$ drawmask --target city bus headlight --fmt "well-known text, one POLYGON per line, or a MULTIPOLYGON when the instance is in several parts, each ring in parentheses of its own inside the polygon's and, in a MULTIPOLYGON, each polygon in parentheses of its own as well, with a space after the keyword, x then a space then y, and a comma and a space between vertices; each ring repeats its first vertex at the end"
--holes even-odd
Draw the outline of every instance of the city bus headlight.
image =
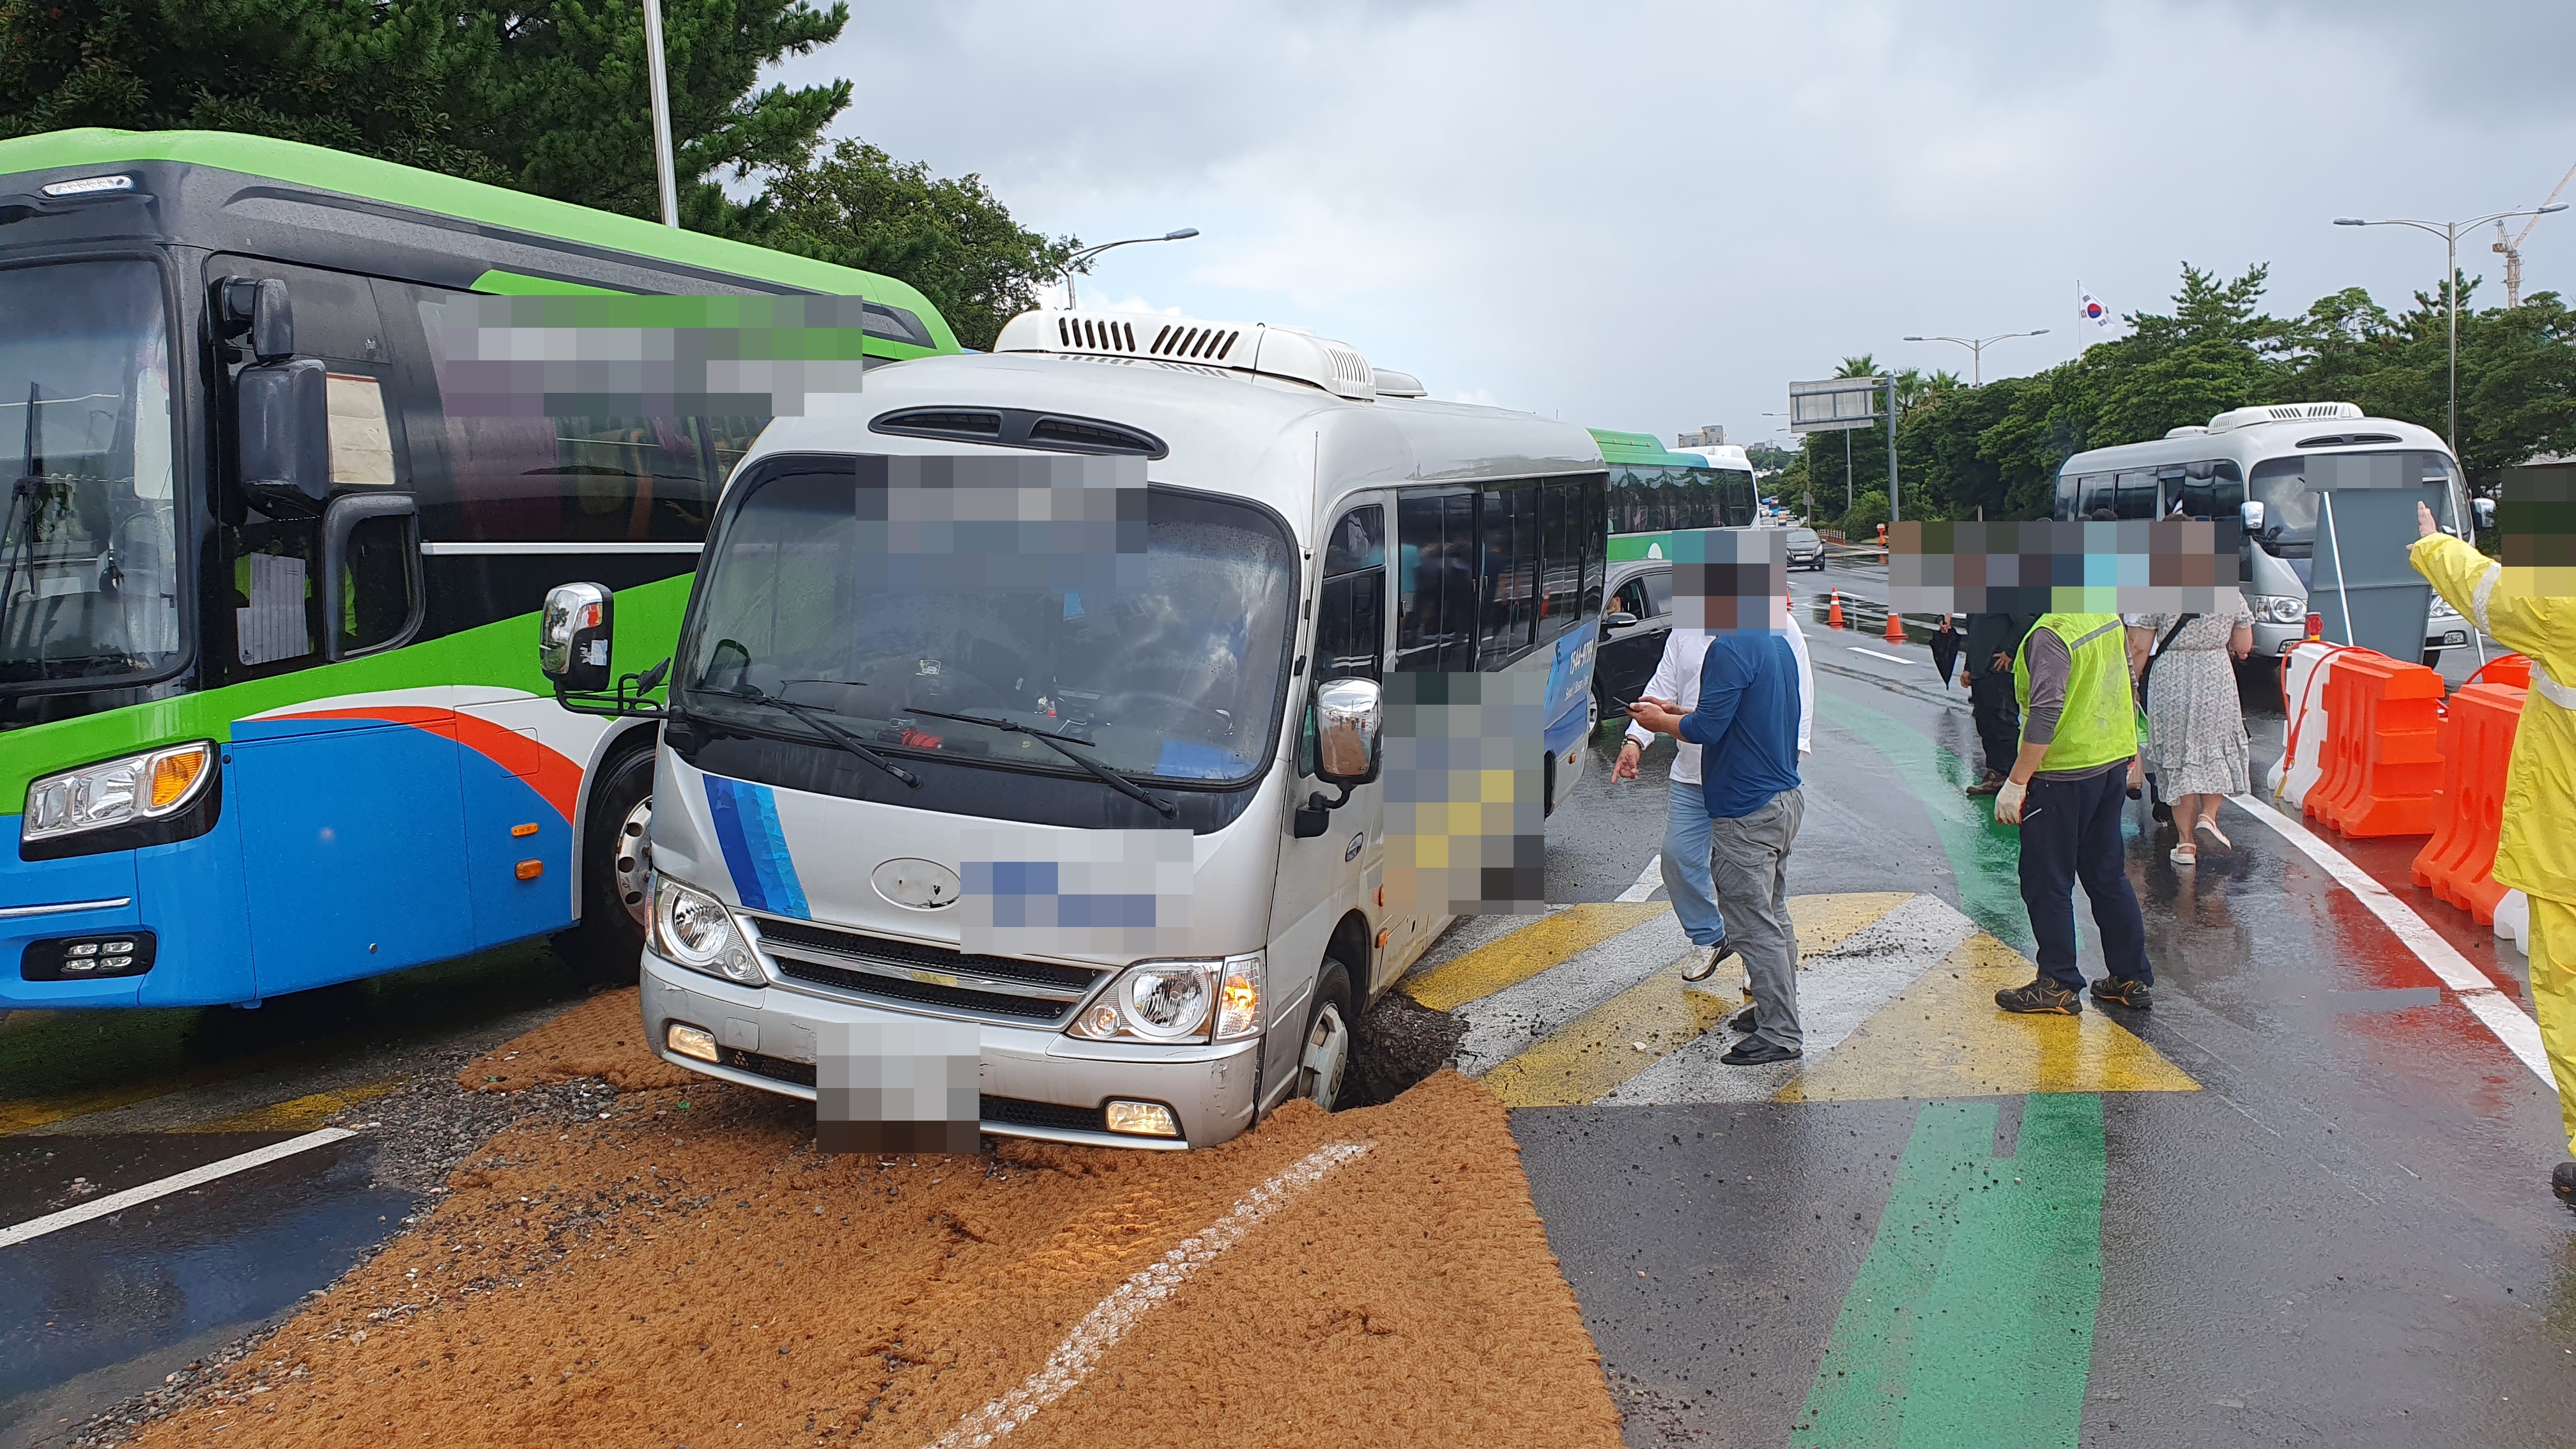
POLYGON ((701 892, 656 876, 652 922, 656 949, 661 955, 685 967, 747 985, 765 984, 756 961, 722 903, 701 892))
POLYGON ((194 801, 208 775, 214 747, 208 742, 195 742, 90 765, 39 779, 29 786, 22 823, 22 841, 31 842, 168 816, 194 801))

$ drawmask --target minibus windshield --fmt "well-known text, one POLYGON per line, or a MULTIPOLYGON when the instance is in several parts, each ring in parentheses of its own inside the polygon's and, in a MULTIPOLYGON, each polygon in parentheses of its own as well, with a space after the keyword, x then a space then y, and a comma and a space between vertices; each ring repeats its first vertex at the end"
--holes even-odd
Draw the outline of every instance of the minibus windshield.
POLYGON ((845 469, 755 477, 716 540, 677 672, 678 705, 689 714, 764 733, 779 733, 779 715, 755 702, 763 695, 823 713, 875 750, 1078 775, 1088 773, 1036 738, 948 716, 979 715, 1086 743, 1086 757, 1122 775, 1197 782, 1239 781, 1257 773, 1273 748, 1297 576, 1289 540, 1273 517, 1244 503, 1150 487, 1144 584, 1115 594, 1029 590, 873 592, 857 493, 865 485, 845 469))
POLYGON ((2331 470, 2370 469, 2407 483, 2444 486, 2441 500, 2434 509, 2443 528, 2454 525, 2453 490, 2447 486, 2455 476, 2450 457, 2431 449, 2371 453, 2326 453, 2267 459, 2253 465, 2247 497, 2264 505, 2264 524, 2255 534, 2256 541, 2272 556, 2297 562, 2301 570, 2312 556, 2320 521, 2319 496, 2311 485, 2311 474, 2321 477, 2331 470))

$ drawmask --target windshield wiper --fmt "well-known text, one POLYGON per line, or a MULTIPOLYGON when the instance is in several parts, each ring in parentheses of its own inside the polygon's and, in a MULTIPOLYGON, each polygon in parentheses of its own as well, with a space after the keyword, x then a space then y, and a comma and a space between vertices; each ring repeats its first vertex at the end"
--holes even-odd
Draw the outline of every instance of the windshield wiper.
POLYGON ((921 782, 915 774, 880 755, 854 735, 822 717, 822 712, 764 692, 746 683, 732 691, 724 692, 725 697, 778 709, 798 719, 850 753, 893 776, 910 788, 919 789, 921 782))
POLYGON ((1094 747, 1090 741, 1061 736, 1005 719, 948 712, 907 704, 904 712, 983 726, 1036 738, 1095 777, 1154 809, 1166 819, 1177 818, 1177 805, 1152 795, 1128 777, 1068 748, 1072 744, 1094 747))

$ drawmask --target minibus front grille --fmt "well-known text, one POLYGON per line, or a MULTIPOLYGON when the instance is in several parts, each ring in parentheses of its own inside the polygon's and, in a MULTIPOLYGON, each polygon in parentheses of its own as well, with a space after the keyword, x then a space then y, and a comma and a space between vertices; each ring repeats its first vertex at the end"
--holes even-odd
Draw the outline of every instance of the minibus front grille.
POLYGON ((761 918, 756 923, 763 945, 774 954, 787 951, 829 964, 916 970, 992 979, 1066 996, 1087 995, 1101 973, 1088 968, 970 953, 803 923, 761 918))
POLYGON ((1009 1017, 1034 1024, 1060 1025, 1069 1020, 1078 1002, 956 988, 906 978, 875 975, 781 955, 775 957, 781 976, 852 996, 913 1005, 1009 1017))
POLYGON ((1105 1113, 1100 1107, 1085 1108, 982 1094, 978 1110, 984 1121, 1026 1128, 1067 1131, 1106 1132, 1105 1113))

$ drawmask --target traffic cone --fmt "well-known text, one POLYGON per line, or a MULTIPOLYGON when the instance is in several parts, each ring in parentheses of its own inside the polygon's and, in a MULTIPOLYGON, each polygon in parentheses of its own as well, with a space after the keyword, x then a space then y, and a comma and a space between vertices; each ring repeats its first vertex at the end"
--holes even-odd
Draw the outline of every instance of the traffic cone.
POLYGON ((1906 635, 1901 616, 1892 606, 1887 613, 1883 638, 1892 643, 1906 643, 1906 635))
POLYGON ((1827 622, 1829 628, 1842 629, 1846 627, 1843 609, 1837 589, 1832 591, 1827 622))

